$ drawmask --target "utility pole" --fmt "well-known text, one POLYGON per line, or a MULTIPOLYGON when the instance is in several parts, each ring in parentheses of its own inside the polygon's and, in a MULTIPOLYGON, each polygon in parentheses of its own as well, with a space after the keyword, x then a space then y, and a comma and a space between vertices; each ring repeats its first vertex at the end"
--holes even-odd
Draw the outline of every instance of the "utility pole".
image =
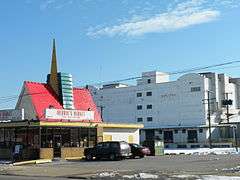
POLYGON ((211 118, 210 114, 211 116, 210 103, 210 92, 208 89, 207 93, 207 97, 208 109, 208 114, 207 118, 208 118, 209 132, 209 148, 211 149, 212 148, 212 144, 211 129, 211 118))
POLYGON ((100 112, 102 121, 104 121, 103 118, 103 112, 104 108, 106 107, 101 105, 96 107, 100 107, 100 112))
POLYGON ((204 105, 206 100, 208 102, 206 102, 208 106, 207 105, 207 109, 208 107, 207 112, 208 128, 209 132, 209 147, 211 150, 212 146, 212 140, 211 125, 211 105, 210 107, 211 103, 210 100, 216 99, 214 98, 212 98, 210 99, 210 93, 215 93, 209 90, 205 91, 207 92, 207 99, 203 99, 204 105))

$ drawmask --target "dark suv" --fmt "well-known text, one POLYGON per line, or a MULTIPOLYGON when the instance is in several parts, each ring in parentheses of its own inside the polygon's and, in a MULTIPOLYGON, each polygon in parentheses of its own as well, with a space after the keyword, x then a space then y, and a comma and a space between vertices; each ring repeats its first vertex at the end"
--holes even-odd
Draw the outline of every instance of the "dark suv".
POLYGON ((109 141, 105 142, 102 142, 97 144, 95 147, 91 148, 86 148, 84 151, 84 153, 86 160, 91 160, 95 157, 97 159, 102 159, 119 160, 131 156, 131 149, 128 143, 123 141, 117 142, 119 141, 109 141))

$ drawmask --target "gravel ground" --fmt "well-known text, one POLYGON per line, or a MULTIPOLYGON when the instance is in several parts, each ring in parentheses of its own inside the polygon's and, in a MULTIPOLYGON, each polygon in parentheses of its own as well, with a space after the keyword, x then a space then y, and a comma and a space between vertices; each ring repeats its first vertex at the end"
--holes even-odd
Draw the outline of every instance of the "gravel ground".
POLYGON ((93 161, 89 162, 83 161, 70 161, 58 160, 51 163, 35 165, 19 166, 4 165, 4 167, 0 166, 0 173, 3 174, 38 177, 58 177, 74 179, 88 178, 103 179, 111 177, 111 179, 141 179, 141 176, 148 175, 154 177, 154 174, 159 179, 163 179, 171 177, 171 179, 197 179, 204 176, 202 175, 235 176, 240 176, 240 155, 177 155, 173 156, 148 157, 141 159, 129 159, 121 161, 93 161), (187 176, 187 178, 182 178, 179 176, 187 176))

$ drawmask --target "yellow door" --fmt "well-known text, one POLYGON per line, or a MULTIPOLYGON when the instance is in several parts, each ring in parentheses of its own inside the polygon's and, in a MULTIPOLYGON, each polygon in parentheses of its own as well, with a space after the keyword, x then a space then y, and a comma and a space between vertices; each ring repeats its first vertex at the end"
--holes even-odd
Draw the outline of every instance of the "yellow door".
POLYGON ((133 143, 133 135, 129 135, 128 138, 128 143, 133 143))
POLYGON ((108 141, 112 141, 112 135, 103 135, 103 142, 108 141))

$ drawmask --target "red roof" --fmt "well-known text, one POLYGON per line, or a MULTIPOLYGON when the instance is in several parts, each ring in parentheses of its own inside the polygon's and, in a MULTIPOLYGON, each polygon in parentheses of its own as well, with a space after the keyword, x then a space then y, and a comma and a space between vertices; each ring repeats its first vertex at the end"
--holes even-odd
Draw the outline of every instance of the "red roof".
MULTIPOLYGON (((44 83, 40 83, 25 81, 24 83, 33 105, 33 107, 36 113, 36 117, 41 121, 60 121, 58 120, 46 119, 45 116, 45 110, 51 106, 55 109, 63 109, 63 107, 60 102, 55 93, 48 84, 44 83)), ((90 121, 93 122, 102 122, 101 117, 98 111, 95 103, 88 89, 78 88, 74 88, 73 90, 74 104, 75 110, 78 110, 87 111, 90 107, 91 111, 94 111, 94 121, 90 121)), ((89 120, 83 121, 85 120, 80 120, 80 122, 89 122, 89 120)))

